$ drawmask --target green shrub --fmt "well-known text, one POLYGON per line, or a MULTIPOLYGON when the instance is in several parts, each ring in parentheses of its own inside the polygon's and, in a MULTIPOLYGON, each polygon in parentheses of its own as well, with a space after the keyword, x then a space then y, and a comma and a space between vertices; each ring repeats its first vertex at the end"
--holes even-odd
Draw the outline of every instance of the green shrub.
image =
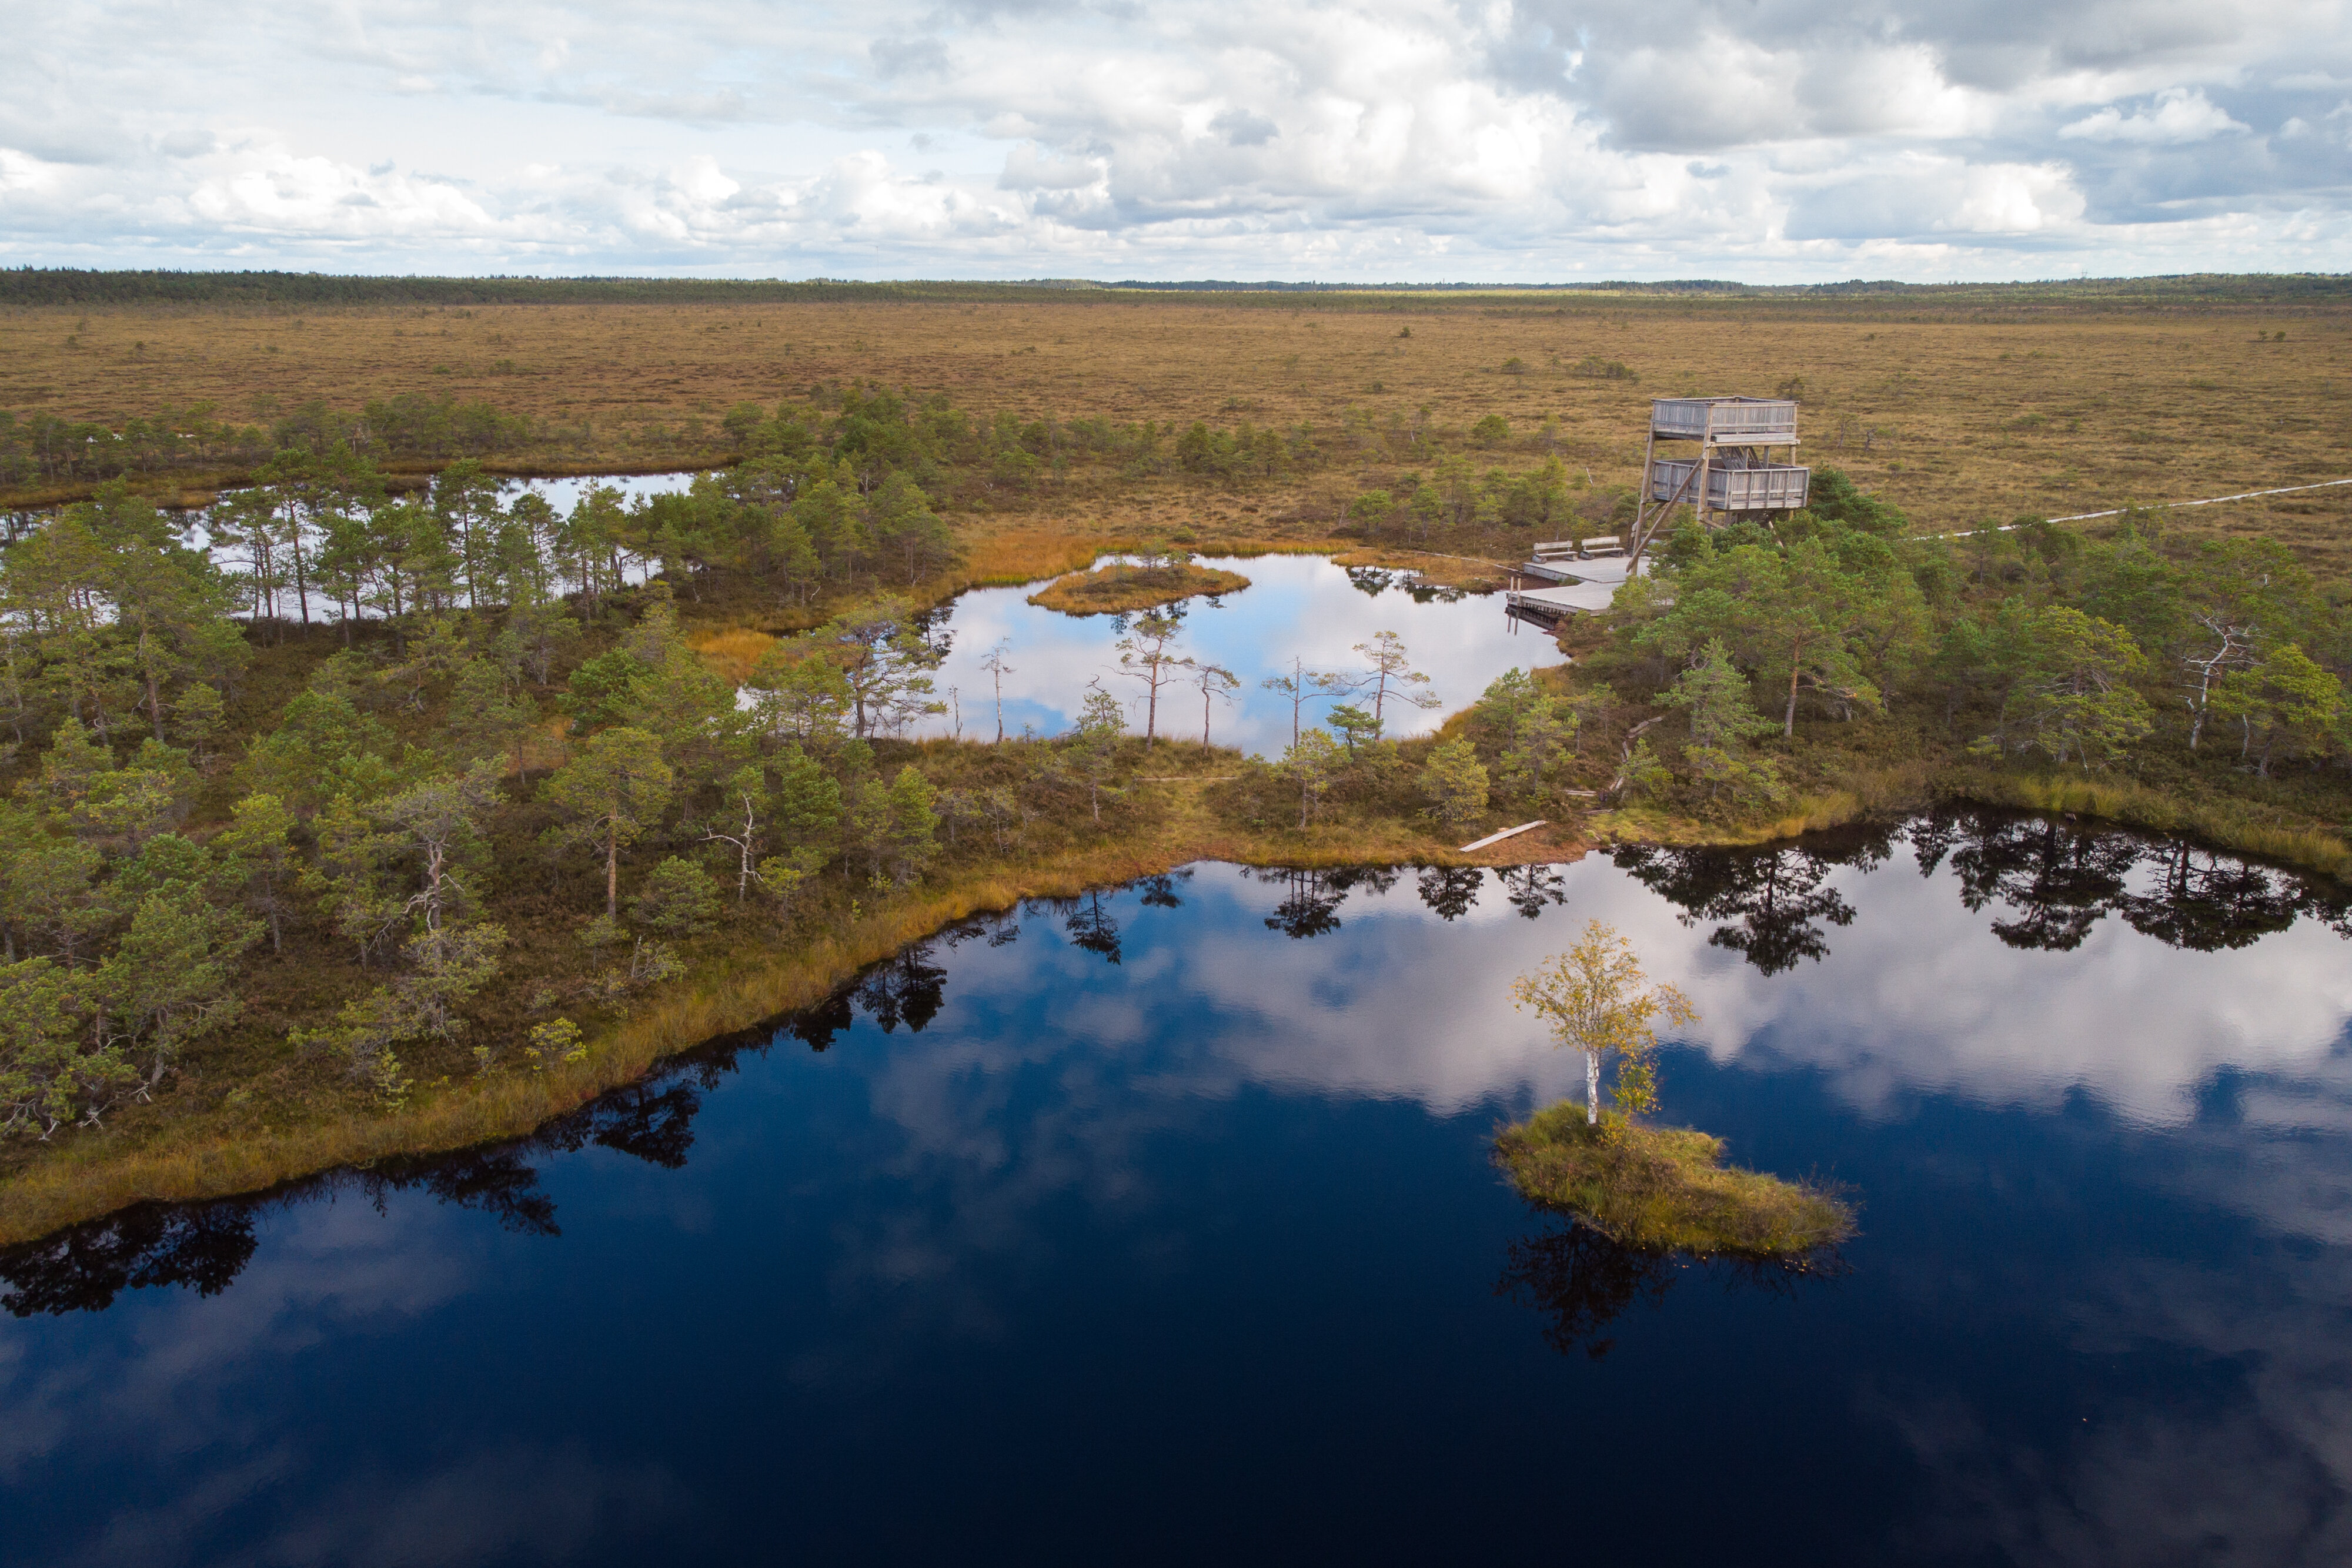
POLYGON ((673 855, 656 866, 630 906, 635 924, 667 936, 690 936, 708 929, 719 915, 719 903, 717 886, 709 873, 695 862, 673 855))

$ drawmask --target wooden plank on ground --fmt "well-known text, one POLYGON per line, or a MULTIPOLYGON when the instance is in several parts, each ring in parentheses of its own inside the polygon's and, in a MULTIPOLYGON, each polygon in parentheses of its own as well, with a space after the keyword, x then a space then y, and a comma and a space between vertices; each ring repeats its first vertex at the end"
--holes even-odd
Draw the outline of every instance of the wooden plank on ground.
POLYGON ((1481 849, 1547 824, 1545 820, 1538 820, 1500 831, 1461 847, 1456 852, 1468 852, 1481 849))

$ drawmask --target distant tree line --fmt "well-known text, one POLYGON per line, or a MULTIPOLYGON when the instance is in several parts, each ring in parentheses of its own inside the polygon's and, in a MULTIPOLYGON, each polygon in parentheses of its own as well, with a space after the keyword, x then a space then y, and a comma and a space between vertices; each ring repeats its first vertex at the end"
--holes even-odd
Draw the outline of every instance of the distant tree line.
POLYGON ((1537 285, 1468 281, 1416 285, 1373 285, 1306 281, 1034 279, 1022 282, 908 281, 495 277, 376 277, 257 271, 103 270, 25 267, 0 270, 0 304, 22 306, 179 304, 246 306, 576 304, 748 304, 930 301, 1084 304, 1140 294, 1159 298, 1275 300, 1314 308, 1381 308, 1397 299, 1432 307, 1496 296, 1591 296, 1742 301, 1893 301, 1929 307, 2046 302, 2325 302, 2352 295, 2352 278, 2341 274, 2201 274, 1995 284, 1926 284, 1860 279, 1831 284, 1759 285, 1723 280, 1593 281, 1537 285))
POLYGON ((20 415, 0 409, 0 485, 91 483, 110 478, 247 468, 289 449, 315 454, 341 445, 369 459, 435 459, 497 455, 544 444, 552 434, 543 424, 500 412, 486 402, 407 393, 370 402, 355 412, 337 411, 314 399, 267 424, 241 425, 218 418, 218 404, 203 401, 116 424, 68 419, 40 412, 20 415))

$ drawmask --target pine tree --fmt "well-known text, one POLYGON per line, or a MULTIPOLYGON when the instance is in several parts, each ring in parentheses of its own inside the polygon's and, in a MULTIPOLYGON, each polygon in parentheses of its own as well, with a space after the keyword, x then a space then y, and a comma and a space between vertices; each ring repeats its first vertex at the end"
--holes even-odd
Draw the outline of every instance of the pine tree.
POLYGON ((541 795, 569 820, 565 826, 552 831, 554 842, 592 844, 603 848, 606 871, 605 917, 617 918, 620 851, 656 825, 668 801, 676 775, 663 759, 659 739, 644 730, 616 727, 595 735, 574 758, 554 773, 542 787, 541 795))
POLYGON ((1479 761, 1474 746, 1465 738, 1438 743, 1432 750, 1422 772, 1422 789, 1431 802, 1431 812, 1437 820, 1456 830, 1483 817, 1488 810, 1489 775, 1479 761))

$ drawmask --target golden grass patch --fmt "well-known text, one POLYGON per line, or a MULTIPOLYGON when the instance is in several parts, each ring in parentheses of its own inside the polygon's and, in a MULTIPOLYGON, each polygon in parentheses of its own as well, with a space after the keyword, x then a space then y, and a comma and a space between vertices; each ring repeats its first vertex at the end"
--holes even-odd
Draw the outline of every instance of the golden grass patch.
POLYGON ((747 678, 761 655, 778 640, 773 634, 748 628, 731 627, 699 632, 689 638, 689 645, 710 672, 732 685, 740 685, 747 678))

